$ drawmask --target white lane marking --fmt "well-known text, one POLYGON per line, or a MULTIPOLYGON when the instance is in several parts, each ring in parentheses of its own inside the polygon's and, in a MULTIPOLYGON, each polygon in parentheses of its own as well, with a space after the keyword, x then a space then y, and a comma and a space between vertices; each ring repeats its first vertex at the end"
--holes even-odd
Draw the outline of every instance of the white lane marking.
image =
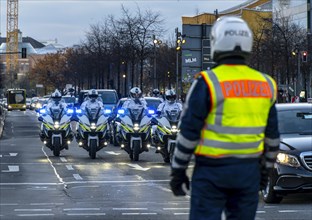
POLYGON ((18 155, 18 153, 9 153, 10 156, 14 157, 18 155))
POLYGON ((1 158, 3 156, 1 155, 0 155, 1 158))
POLYGON ((53 185, 51 186, 56 185, 61 185, 64 183, 0 183, 0 186, 12 186, 17 185, 15 186, 26 185, 53 185))
POLYGON ((147 210, 147 208, 113 208, 113 210, 147 210))
POLYGON ((30 203, 30 205, 40 206, 41 205, 53 205, 51 206, 56 205, 64 205, 64 203, 30 203))
POLYGON ((39 211, 37 212, 46 211, 52 211, 52 209, 14 209, 14 211, 18 212, 27 211, 25 212, 30 211, 39 211))
POLYGON ((126 164, 131 167, 132 167, 132 168, 137 170, 146 171, 150 169, 151 168, 144 168, 137 164, 126 164))
POLYGON ((277 212, 284 213, 292 213, 299 212, 299 210, 280 210, 277 212))
POLYGON ((78 174, 73 174, 74 178, 77 180, 82 180, 83 178, 78 174))
POLYGON ((266 211, 256 211, 257 214, 261 214, 266 213, 266 211))
POLYGON ((62 210, 67 211, 98 211, 101 209, 99 208, 65 208, 62 210))
POLYGON ((66 165, 66 168, 69 170, 73 170, 75 169, 71 166, 73 165, 66 165))
POLYGON ((64 157, 60 157, 60 160, 63 162, 67 162, 67 159, 64 157))
POLYGON ((189 210, 189 208, 163 208, 163 210, 189 210))
POLYGON ((122 215, 157 215, 157 213, 122 213, 122 215))
POLYGON ((54 214, 18 214, 17 216, 24 217, 28 217, 43 216, 54 216, 54 214))
POLYGON ((189 215, 189 213, 174 213, 174 215, 189 215))
POLYGON ((113 151, 104 151, 108 154, 115 155, 120 155, 122 153, 117 153, 113 151))
POLYGON ((103 216, 107 214, 105 213, 66 213, 66 215, 71 216, 103 216))
POLYGON ((52 162, 47 154, 44 149, 44 146, 42 146, 42 150, 44 154, 49 162, 54 171, 54 172, 60 183, 64 184, 64 181, 63 180, 58 173, 52 162))
POLYGON ((10 170, 4 170, 1 172, 19 172, 19 166, 8 166, 8 169, 10 170))

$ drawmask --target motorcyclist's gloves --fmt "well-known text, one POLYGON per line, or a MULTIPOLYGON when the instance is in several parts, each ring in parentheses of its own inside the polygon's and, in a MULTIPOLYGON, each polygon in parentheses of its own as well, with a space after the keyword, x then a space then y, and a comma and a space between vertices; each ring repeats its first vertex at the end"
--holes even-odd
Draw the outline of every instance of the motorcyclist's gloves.
POLYGON ((186 193, 182 187, 184 183, 185 185, 187 190, 189 190, 189 184, 190 184, 188 176, 186 174, 186 170, 184 169, 176 169, 172 168, 172 172, 171 174, 172 178, 170 182, 170 186, 172 191, 175 196, 185 196, 186 194, 186 193))

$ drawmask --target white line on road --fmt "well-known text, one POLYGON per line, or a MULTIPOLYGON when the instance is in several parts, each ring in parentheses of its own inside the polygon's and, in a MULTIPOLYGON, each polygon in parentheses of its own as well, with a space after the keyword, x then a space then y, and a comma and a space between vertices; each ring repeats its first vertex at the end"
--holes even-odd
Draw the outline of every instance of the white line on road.
POLYGON ((99 208, 65 208, 62 210, 67 211, 98 211, 101 209, 99 208))
POLYGON ((25 217, 31 217, 34 216, 32 217, 39 216, 54 216, 54 214, 19 214, 16 216, 25 217))
POLYGON ((66 213, 66 215, 71 216, 103 216, 107 214, 105 213, 66 213))
POLYGON ((42 146, 42 150, 43 152, 50 164, 53 169, 55 174, 58 179, 59 179, 60 183, 64 184, 64 181, 63 180, 58 173, 52 162, 47 154, 44 149, 44 146, 42 146))
POLYGON ((104 151, 108 154, 113 155, 120 155, 122 153, 117 153, 113 151, 104 151))
POLYGON ((144 168, 137 164, 126 164, 131 167, 132 167, 132 168, 137 170, 146 171, 150 169, 151 168, 144 168))
POLYGON ((8 169, 10 170, 4 170, 1 172, 19 172, 19 166, 8 166, 8 169))
POLYGON ((174 215, 189 215, 189 213, 174 213, 174 215))
POLYGON ((122 213, 122 215, 157 215, 157 213, 122 213))
POLYGON ((66 165, 66 168, 69 170, 73 170, 75 169, 71 166, 73 165, 66 165))
POLYGON ((189 210, 189 208, 163 208, 163 210, 189 210))
POLYGON ((67 159, 64 157, 60 157, 60 160, 63 162, 67 162, 67 159))
POLYGON ((43 205, 53 205, 51 206, 56 205, 54 206, 60 205, 64 205, 64 203, 30 203, 30 205, 38 206, 43 205))
POLYGON ((26 211, 39 211, 37 212, 46 211, 52 211, 52 209, 15 209, 13 210, 17 212, 26 211))
POLYGON ((266 211, 256 211, 257 214, 262 214, 266 213, 266 211))
POLYGON ((9 153, 10 156, 14 157, 18 155, 18 153, 9 153))
POLYGON ((301 211, 299 210, 280 210, 277 212, 282 213, 293 213, 301 211))
POLYGON ((113 208, 113 210, 147 210, 147 208, 113 208))
POLYGON ((73 174, 74 178, 77 180, 82 180, 83 178, 78 174, 73 174))

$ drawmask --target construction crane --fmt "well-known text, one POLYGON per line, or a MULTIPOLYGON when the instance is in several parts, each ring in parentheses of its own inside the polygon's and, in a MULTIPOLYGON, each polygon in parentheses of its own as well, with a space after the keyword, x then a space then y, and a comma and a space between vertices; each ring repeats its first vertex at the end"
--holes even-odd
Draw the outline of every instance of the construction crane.
POLYGON ((11 83, 13 74, 17 74, 18 58, 18 0, 7 0, 7 27, 6 48, 6 61, 7 73, 11 74, 11 83))

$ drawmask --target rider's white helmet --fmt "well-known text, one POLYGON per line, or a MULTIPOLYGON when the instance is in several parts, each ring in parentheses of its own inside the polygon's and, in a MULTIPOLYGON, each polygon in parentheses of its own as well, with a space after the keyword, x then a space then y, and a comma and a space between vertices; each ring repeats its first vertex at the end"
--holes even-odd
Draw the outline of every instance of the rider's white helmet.
POLYGON ((141 89, 137 87, 132 87, 134 88, 130 89, 129 95, 131 99, 138 99, 142 97, 142 93, 141 89))
POLYGON ((165 99, 169 102, 167 103, 173 104, 176 100, 176 95, 175 91, 171 89, 172 90, 167 90, 165 93, 165 99))
POLYGON ((92 89, 88 91, 88 96, 91 100, 92 102, 96 101, 98 97, 98 92, 94 89, 92 89))
POLYGON ((235 16, 222 16, 213 24, 210 35, 211 52, 211 56, 214 61, 217 61, 223 58, 233 56, 238 56, 246 58, 252 52, 253 35, 248 25, 244 20, 239 17, 235 16))
POLYGON ((60 101, 62 97, 62 96, 58 89, 56 89, 51 95, 51 99, 54 101, 60 101))

